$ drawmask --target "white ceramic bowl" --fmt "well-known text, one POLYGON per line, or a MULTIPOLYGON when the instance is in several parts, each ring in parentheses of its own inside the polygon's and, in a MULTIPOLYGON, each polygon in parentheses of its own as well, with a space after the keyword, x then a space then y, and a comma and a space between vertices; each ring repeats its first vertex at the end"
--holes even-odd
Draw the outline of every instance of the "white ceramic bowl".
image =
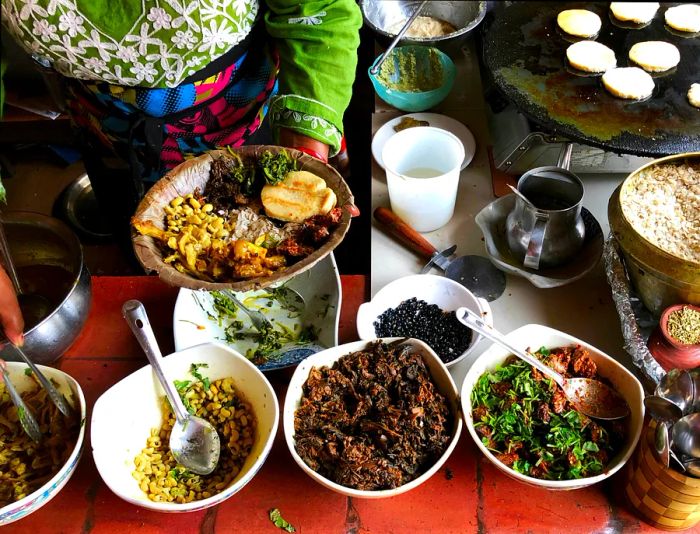
MULTIPOLYGON (((363 304, 359 307, 356 319, 357 330, 360 339, 365 340, 373 339, 377 337, 374 324, 378 317, 388 309, 397 307, 402 301, 415 297, 430 304, 435 304, 445 311, 453 311, 461 307, 465 307, 481 315, 486 323, 493 327, 493 318, 490 306, 486 300, 475 296, 470 291, 460 284, 443 276, 426 274, 418 274, 400 278, 386 285, 368 302, 363 304)), ((455 359, 445 364, 450 367, 468 356, 483 337, 479 334, 473 332, 471 343, 465 351, 455 359)))
POLYGON ((626 441, 621 450, 608 464, 602 474, 575 480, 556 481, 539 479, 518 473, 503 464, 483 445, 479 436, 475 431, 470 402, 472 390, 480 376, 487 370, 492 370, 499 364, 503 363, 511 353, 498 345, 494 344, 479 356, 466 375, 461 391, 462 410, 469 433, 479 449, 497 468, 512 478, 530 485, 553 490, 570 490, 582 488, 605 480, 621 469, 633 452, 641 433, 644 418, 643 389, 636 377, 617 361, 589 344, 563 332, 541 325, 529 324, 512 331, 506 336, 513 345, 523 348, 544 346, 548 348, 575 345, 580 345, 588 350, 591 358, 597 365, 600 376, 608 379, 616 391, 622 395, 628 403, 631 413, 629 417, 626 441))
POLYGON ((257 433, 254 445, 239 474, 231 485, 220 493, 208 498, 183 504, 151 501, 139 487, 137 480, 133 478, 134 460, 144 447, 152 429, 162 427, 161 398, 165 395, 149 364, 128 376, 107 390, 95 403, 91 423, 91 439, 95 464, 106 485, 119 497, 133 504, 161 512, 187 512, 206 508, 220 503, 233 495, 246 485, 261 467, 270 451, 278 427, 279 409, 274 390, 263 374, 242 355, 221 344, 208 342, 164 357, 163 367, 170 380, 192 379, 189 370, 192 363, 204 363, 209 365, 200 372, 212 381, 231 376, 237 388, 251 405, 257 419, 257 433))
MULTIPOLYGON (((80 427, 76 443, 67 461, 61 469, 43 485, 35 491, 18 501, 0 508, 0 526, 14 522, 39 509, 57 495, 73 474, 82 453, 84 441, 86 412, 86 402, 82 391, 77 381, 67 374, 54 368, 38 365, 38 367, 47 378, 54 381, 58 389, 70 403, 72 407, 80 412, 80 427)), ((38 387, 34 381, 24 373, 28 366, 20 362, 6 362, 8 373, 13 384, 19 393, 38 387)))
MULTIPOLYGON (((369 341, 359 341, 338 346, 315 354, 303 360, 296 369, 290 381, 285 400, 283 412, 283 429, 286 442, 292 456, 298 465, 312 478, 327 488, 347 496, 374 499, 392 497, 407 492, 422 484, 438 471, 448 458, 454 449, 461 433, 462 423, 456 385, 445 365, 429 346, 419 340, 411 339, 407 341, 414 350, 420 351, 435 383, 440 393, 447 398, 453 418, 453 429, 451 439, 444 453, 431 468, 417 478, 397 488, 384 490, 366 491, 345 487, 330 480, 310 468, 298 454, 295 447, 294 416, 302 396, 302 388, 307 379, 312 368, 316 367, 331 366, 343 356, 366 348, 369 341)), ((389 342, 398 338, 385 338, 384 341, 389 342)))

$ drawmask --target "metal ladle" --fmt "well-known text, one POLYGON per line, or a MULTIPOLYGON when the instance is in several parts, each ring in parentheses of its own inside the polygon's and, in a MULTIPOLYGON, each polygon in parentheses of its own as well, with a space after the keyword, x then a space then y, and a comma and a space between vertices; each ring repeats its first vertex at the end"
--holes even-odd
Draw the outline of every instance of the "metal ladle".
POLYGON ((169 446, 176 461, 187 469, 197 474, 204 475, 211 473, 217 466, 220 454, 220 441, 216 429, 207 421, 199 417, 189 414, 185 408, 179 395, 172 382, 167 379, 161 366, 162 355, 159 349, 152 329, 142 303, 136 300, 129 300, 122 307, 123 315, 138 340, 167 396, 176 418, 170 435, 169 446))
POLYGON ((52 306, 48 299, 41 295, 34 293, 25 293, 22 289, 10 252, 4 229, 4 224, 0 216, 0 254, 2 262, 12 283, 24 318, 27 324, 32 325, 38 324, 42 320, 51 312, 52 306))
POLYGON ((384 61, 388 58, 391 52, 395 47, 417 17, 427 3, 427 0, 424 0, 418 7, 404 24, 399 32, 389 45, 385 51, 370 69, 370 73, 374 76, 379 72, 379 69, 384 61))
POLYGON ((569 401, 577 410, 586 415, 597 419, 612 420, 626 417, 630 412, 626 400, 610 387, 598 380, 586 378, 566 378, 533 356, 512 345, 505 336, 485 323, 480 316, 465 307, 461 307, 455 311, 458 320, 473 330, 510 351, 511 353, 525 361, 543 374, 556 382, 560 387, 569 401))

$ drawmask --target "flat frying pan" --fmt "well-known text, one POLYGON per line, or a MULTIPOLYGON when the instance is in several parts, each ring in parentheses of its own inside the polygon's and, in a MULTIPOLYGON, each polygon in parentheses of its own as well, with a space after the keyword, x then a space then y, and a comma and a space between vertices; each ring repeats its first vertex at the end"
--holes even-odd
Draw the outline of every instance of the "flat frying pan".
POLYGON ((609 3, 593 2, 512 2, 496 9, 486 27, 483 46, 484 63, 491 73, 495 84, 520 111, 550 132, 559 134, 576 141, 616 152, 655 157, 670 154, 700 150, 700 111, 689 104, 686 94, 692 83, 700 81, 700 36, 693 34, 684 35, 667 27, 664 22, 664 12, 671 4, 663 3, 650 24, 633 30, 634 25, 617 22, 609 11, 609 3), (565 35, 556 25, 558 12, 573 8, 585 8, 598 14, 602 21, 602 28, 596 40, 615 50, 619 67, 632 66, 627 53, 634 43, 651 40, 667 41, 678 47, 681 57, 679 65, 673 70, 654 76, 656 86, 652 97, 644 101, 633 101, 616 98, 606 91, 599 75, 578 74, 566 61, 566 48, 577 39, 565 35))

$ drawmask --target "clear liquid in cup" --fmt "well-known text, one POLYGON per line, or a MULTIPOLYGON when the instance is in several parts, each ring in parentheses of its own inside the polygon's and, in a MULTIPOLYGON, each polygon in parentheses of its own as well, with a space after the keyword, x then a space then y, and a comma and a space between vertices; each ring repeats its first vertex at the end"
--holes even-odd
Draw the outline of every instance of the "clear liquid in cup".
POLYGON ((444 174, 444 172, 433 168, 425 167, 416 167, 403 172, 402 174, 407 177, 416 178, 433 178, 444 174))

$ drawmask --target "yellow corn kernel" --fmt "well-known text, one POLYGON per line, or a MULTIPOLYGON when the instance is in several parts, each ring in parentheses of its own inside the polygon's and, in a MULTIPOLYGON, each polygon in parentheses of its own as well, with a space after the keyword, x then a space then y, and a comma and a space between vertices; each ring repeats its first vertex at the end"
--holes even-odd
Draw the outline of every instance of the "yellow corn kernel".
POLYGON ((177 249, 177 240, 175 236, 173 236, 169 238, 167 244, 170 249, 177 249))
POLYGON ((201 207, 201 205, 198 200, 194 198, 190 198, 189 201, 190 206, 195 209, 200 209, 201 207))
POLYGON ((213 205, 209 203, 207 203, 203 206, 202 207, 202 211, 206 213, 209 213, 213 211, 213 205))
POLYGON ((170 205, 174 208, 180 206, 183 202, 184 201, 183 197, 179 196, 178 196, 171 201, 170 205))

